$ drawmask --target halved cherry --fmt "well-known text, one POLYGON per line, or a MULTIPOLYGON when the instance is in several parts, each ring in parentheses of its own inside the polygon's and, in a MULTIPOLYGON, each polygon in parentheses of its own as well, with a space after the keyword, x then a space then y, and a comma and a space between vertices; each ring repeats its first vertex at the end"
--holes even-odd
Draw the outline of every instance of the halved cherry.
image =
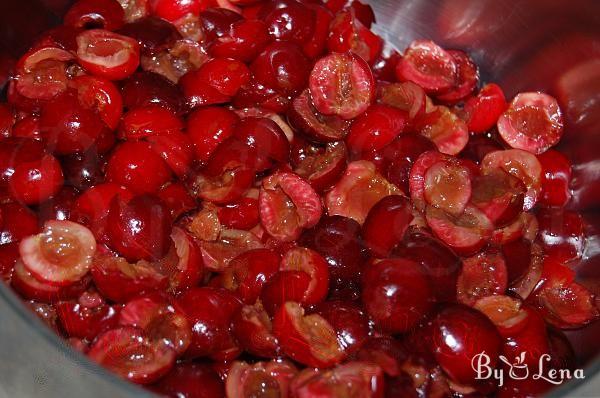
MULTIPOLYGON (((149 54, 142 53, 141 61, 141 66, 144 71, 151 72, 164 76, 167 79, 176 84, 189 72, 197 69, 207 62, 209 58, 203 46, 199 43, 189 38, 175 40, 173 43, 167 43, 149 54)), ((172 25, 167 24, 169 27, 177 32, 172 25)), ((158 21, 165 22, 159 19, 158 21)))
POLYGON ((105 183, 96 185, 88 189, 77 198, 72 211, 74 220, 88 226, 94 233, 98 241, 107 242, 106 229, 106 219, 112 201, 115 196, 120 195, 122 199, 127 201, 133 197, 132 193, 127 189, 114 183, 105 183))
POLYGON ((500 169, 493 169, 484 174, 476 176, 473 180, 473 186, 471 201, 474 205, 484 212, 489 219, 498 227, 505 226, 515 220, 522 210, 524 198, 525 188, 521 181, 517 178, 500 169))
POLYGON ((352 52, 372 65, 380 55, 383 48, 383 39, 368 28, 358 19, 354 8, 348 8, 338 13, 337 13, 329 28, 330 32, 327 43, 327 47, 330 53, 343 53, 352 52))
POLYGON ((148 105, 131 109, 123 115, 119 128, 119 138, 126 140, 134 141, 161 134, 181 131, 183 128, 183 122, 176 114, 168 109, 158 105, 148 105))
POLYGON ((399 83, 379 84, 378 89, 378 102, 387 105, 396 107, 407 112, 411 121, 412 120, 425 113, 426 101, 426 95, 422 87, 412 82, 408 81, 399 83))
MULTIPOLYGON (((249 230, 256 226, 259 222, 259 217, 258 198, 245 196, 236 202, 225 206, 218 209, 218 216, 219 220, 224 227, 232 229, 240 229, 249 230)), ((258 196, 258 192, 256 190, 256 196, 258 196)))
POLYGON ((371 68, 375 79, 380 85, 393 82, 397 81, 395 71, 397 64, 402 57, 398 51, 390 49, 386 47, 378 57, 371 65, 371 68))
POLYGON ((471 257, 462 260, 462 269, 457 282, 457 298, 459 302, 468 305, 473 306, 478 299, 489 296, 504 294, 508 286, 507 268, 502 254, 496 251, 488 250, 471 257))
POLYGON ((450 214, 457 215, 461 214, 464 210, 471 197, 472 192, 471 181, 471 172, 464 164, 452 161, 454 159, 449 159, 450 161, 444 162, 438 162, 428 168, 424 176, 424 198, 427 203, 443 210, 450 214))
POLYGON ((497 125, 500 135, 511 147, 531 152, 535 154, 540 154, 556 144, 562 136, 564 124, 562 114, 556 99, 546 94, 538 92, 519 93, 510 104, 508 109, 498 119, 497 125))
POLYGON ((113 130, 117 128, 123 109, 123 102, 121 94, 116 86, 109 80, 97 77, 85 75, 75 77, 70 81, 77 91, 80 103, 89 108, 97 110, 105 124, 113 130))
POLYGON ((204 265, 200 248, 192 236, 179 227, 173 226, 171 236, 174 247, 170 250, 169 255, 175 249, 175 258, 167 258, 157 263, 157 267, 161 272, 169 277, 169 286, 172 291, 179 292, 197 285, 202 278, 204 265))
POLYGON ((112 201, 107 217, 107 231, 109 239, 109 246, 130 261, 146 260, 153 261, 163 258, 167 253, 170 247, 169 237, 171 233, 172 223, 170 212, 166 205, 155 195, 146 194, 135 196, 127 202, 117 195, 112 201))
POLYGON ((243 62, 252 62, 260 52, 262 52, 270 40, 266 24, 261 20, 246 20, 242 19, 232 23, 229 27, 229 31, 218 37, 210 44, 209 51, 212 56, 216 57, 231 58, 239 60, 243 62))
POLYGON ((170 167, 162 158, 159 153, 155 152, 150 143, 142 141, 126 141, 119 144, 111 154, 106 167, 106 180, 126 187, 135 193, 140 194, 157 192, 161 187, 171 179, 172 174, 170 167))
POLYGON ((371 327, 367 316, 356 303, 336 300, 336 301, 329 300, 319 304, 314 308, 314 312, 322 316, 336 331, 339 343, 347 355, 352 355, 362 348, 367 340, 371 332, 371 327))
POLYGON ((440 209, 431 206, 427 206, 426 213, 426 219, 428 224, 436 236, 457 252, 463 255, 468 255, 476 252, 481 249, 493 231, 493 225, 483 212, 471 205, 466 205, 464 213, 456 217, 452 216, 440 209))
POLYGON ((399 81, 411 81, 417 84, 423 88, 429 93, 437 93, 446 91, 453 87, 456 83, 458 78, 458 66, 456 61, 451 54, 432 41, 424 40, 418 40, 412 42, 406 50, 402 59, 398 63, 396 70, 396 75, 399 81))
POLYGON ((167 346, 154 343, 148 339, 140 329, 128 326, 108 330, 96 338, 87 354, 89 358, 122 377, 132 382, 140 384, 148 384, 153 382, 168 373, 174 364, 176 355, 174 350, 167 346))
POLYGON ((430 280, 433 293, 440 302, 456 301, 456 282, 460 271, 461 265, 460 258, 439 240, 426 233, 416 230, 409 229, 404 241, 393 250, 393 257, 411 260, 420 264, 424 269, 430 280))
POLYGON ((274 358, 278 355, 279 349, 279 344, 272 332, 272 322, 262 305, 259 302, 254 305, 243 305, 233 317, 232 322, 232 329, 233 333, 241 347, 250 354, 261 357, 274 358))
POLYGON ((253 146, 248 146, 246 142, 241 141, 234 137, 231 137, 218 145, 212 154, 204 169, 207 174, 212 177, 216 177, 221 176, 225 171, 237 168, 250 169, 255 172, 258 161, 256 148, 253 146))
POLYGON ((346 147, 343 141, 329 143, 324 146, 314 145, 306 141, 299 137, 295 137, 292 143, 292 164, 294 167, 294 172, 307 180, 316 191, 321 192, 335 183, 344 171, 346 167, 347 154, 346 147))
POLYGON ((229 204, 237 201, 251 186, 254 181, 255 171, 244 166, 237 166, 224 171, 222 174, 215 177, 202 173, 197 173, 192 177, 191 188, 193 195, 204 200, 217 204, 229 204))
POLYGON ((381 104, 373 104, 363 114, 356 118, 352 125, 346 140, 349 149, 354 155, 358 156, 375 151, 379 151, 392 142, 397 136, 403 132, 407 123, 408 117, 407 113, 395 107, 381 104))
POLYGON ((297 247, 289 250, 285 253, 281 261, 280 268, 281 271, 302 271, 309 275, 310 279, 310 283, 301 301, 304 304, 310 305, 318 303, 325 299, 329 288, 329 272, 328 265, 323 257, 315 251, 307 248, 297 247))
POLYGON ((305 5, 315 13, 315 27, 311 39, 303 43, 303 52, 311 59, 315 59, 322 55, 326 48, 327 42, 330 32, 330 25, 334 16, 326 7, 320 4, 314 3, 308 4, 305 5))
POLYGON ((48 100, 66 90, 68 85, 67 68, 67 62, 74 58, 72 54, 60 48, 47 46, 33 49, 21 57, 16 67, 17 73, 15 87, 17 92, 21 95, 27 98, 32 99, 48 100))
POLYGON ((26 206, 16 203, 10 203, 0 204, 0 210, 2 213, 2 222, 0 225, 0 245, 19 242, 26 237, 38 233, 39 229, 39 221, 37 215, 30 209, 26 206))
POLYGON ((150 144, 155 153, 159 154, 175 174, 180 177, 185 177, 190 171, 192 163, 194 159, 192 143, 187 134, 177 131, 169 132, 149 136, 146 139, 150 144))
POLYGON ((170 372, 150 387, 154 391, 165 396, 174 396, 187 397, 191 398, 201 392, 200 398, 221 398, 225 396, 224 384, 220 377, 210 364, 206 363, 182 362, 176 364, 170 372))
POLYGON ((220 234, 216 241, 200 241, 199 243, 202 253, 204 263, 207 268, 214 271, 221 272, 227 267, 229 261, 246 251, 250 250, 263 248, 262 242, 251 232, 243 230, 236 230, 224 229, 220 234))
POLYGON ((542 356, 550 353, 549 341, 547 332, 548 326, 539 312, 529 305, 524 305, 521 310, 524 314, 524 318, 521 322, 523 325, 507 334, 503 347, 503 355, 507 358, 517 358, 521 357, 521 363, 525 366, 535 366, 539 364, 542 356))
POLYGON ((293 241, 299 237, 303 229, 314 227, 320 218, 323 210, 319 196, 308 183, 296 174, 287 172, 277 172, 263 180, 259 196, 259 207, 261 223, 268 233, 273 237, 281 241, 293 241))
POLYGON ((575 272, 551 257, 547 257, 543 262, 542 280, 529 300, 539 308, 546 321, 560 328, 567 329, 578 328, 588 324, 600 317, 600 310, 595 295, 585 287, 575 281, 575 272))
POLYGON ((337 115, 346 120, 354 118, 364 112, 373 101, 375 94, 375 83, 368 64, 360 57, 351 53, 342 54, 334 53, 320 59, 315 65, 310 75, 309 88, 313 104, 318 111, 326 115, 337 115))
POLYGON ((280 0, 278 1, 269 1, 261 8, 257 16, 259 20, 263 20, 268 26, 269 33, 274 40, 290 41, 295 43, 302 44, 312 37, 315 25, 315 15, 313 11, 300 2, 296 1, 290 1, 280 0))
POLYGON ((366 340, 356 355, 356 360, 377 364, 387 376, 397 377, 403 372, 400 365, 404 364, 407 358, 407 354, 405 349, 400 341, 390 336, 385 336, 377 337, 373 336, 366 340))
POLYGON ((398 195, 392 195, 383 198, 372 207, 368 214, 362 227, 362 235, 365 245, 370 250, 373 255, 383 258, 388 256, 391 251, 404 237, 406 231, 413 218, 411 206, 409 201, 406 197, 398 195))
POLYGON ((292 379, 298 371, 294 365, 286 361, 257 362, 252 365, 245 362, 235 361, 227 373, 226 389, 227 397, 232 398, 269 397, 288 397, 289 385, 292 379))
POLYGON ((444 106, 436 106, 433 110, 429 111, 417 119, 414 123, 416 131, 428 138, 435 143, 440 152, 451 155, 456 155, 464 149, 469 139, 468 129, 464 121, 461 119, 448 108, 444 106))
POLYGON ((93 29, 84 31, 77 36, 77 57, 80 64, 87 70, 93 74, 111 80, 119 80, 127 77, 134 73, 138 66, 140 61, 140 51, 138 42, 132 38, 101 29, 93 29))
POLYGON ((203 162, 208 161, 211 155, 221 143, 233 135, 234 125, 239 121, 239 117, 232 111, 226 108, 218 107, 205 107, 196 110, 189 115, 187 119, 187 132, 193 143, 197 159, 203 162))
POLYGON ((182 219, 182 225, 192 234, 194 238, 203 241, 214 241, 218 239, 223 228, 218 218, 217 207, 211 203, 207 202, 202 205, 202 209, 182 219))
POLYGON ((522 309, 522 302, 518 299, 504 295, 492 295, 478 299, 473 306, 473 307, 486 315, 497 327, 501 335, 505 337, 517 333, 523 329, 527 323, 526 320, 528 315, 527 311, 522 309))
POLYGON ((556 260, 564 263, 581 259, 584 253, 585 245, 585 227, 583 218, 579 213, 560 209, 541 209, 537 214, 537 219, 539 223, 539 236, 542 246, 547 254, 556 260))
POLYGON ((181 183, 177 182, 178 183, 173 183, 163 186, 157 195, 165 204, 169 209, 173 220, 178 219, 183 214, 196 208, 197 204, 190 194, 185 186, 181 183))
POLYGON ((136 263, 128 263, 123 257, 116 257, 109 255, 99 254, 94 259, 94 264, 91 270, 92 277, 97 288, 104 296, 111 300, 119 303, 123 303, 146 291, 159 290, 164 290, 168 287, 169 281, 167 277, 159 272, 152 264, 143 260, 136 263))
POLYGON ((57 301, 73 299, 79 296, 87 287, 90 284, 91 278, 85 276, 79 281, 69 285, 61 286, 41 282, 32 275, 26 268, 21 260, 17 260, 14 266, 14 270, 11 281, 11 287, 13 288, 26 299, 52 303, 57 301))
POLYGON ((305 272, 293 270, 286 270, 278 272, 267 281, 262 290, 260 299, 266 311, 272 315, 276 313, 279 308, 289 301, 293 301, 302 304, 308 292, 311 281, 311 276, 305 272))
POLYGON ((517 149, 491 152, 485 156, 481 163, 482 171, 484 174, 488 171, 494 168, 500 168, 509 174, 521 180, 527 189, 525 196, 523 210, 530 210, 536 203, 541 191, 542 168, 537 158, 529 152, 517 149))
POLYGON ((354 219, 360 224, 363 224, 371 208, 380 200, 384 197, 395 194, 401 194, 401 191, 395 186, 387 181, 382 175, 378 173, 374 164, 368 161, 355 161, 348 165, 345 173, 334 187, 327 194, 325 198, 326 207, 329 215, 340 215, 354 219))
POLYGON ((495 126, 499 118, 506 109, 507 105, 504 93, 500 87, 493 82, 484 86, 477 95, 468 99, 465 103, 464 108, 465 120, 468 126, 469 130, 475 133, 482 133, 490 129, 495 126))
POLYGON ((396 258, 378 261, 374 260, 366 267, 362 280, 363 304, 367 312, 378 328, 389 333, 403 333, 415 326, 427 313, 432 307, 432 292, 430 283, 424 269, 417 263, 410 260, 396 258))
POLYGON ((312 369, 306 369, 297 375, 291 384, 290 388, 294 397, 301 398, 309 398, 318 396, 329 397, 382 397, 384 392, 384 377, 382 369, 377 365, 367 362, 352 361, 329 370, 325 371, 319 371, 312 369))
POLYGON ((111 31, 119 29, 124 24, 124 10, 116 0, 79 0, 72 5, 64 16, 64 24, 70 26, 83 29, 93 27, 97 28, 100 27, 111 31))
POLYGON ((360 276, 360 271, 364 261, 363 248, 360 241, 360 226, 355 220, 340 216, 324 216, 316 226, 304 232, 298 242, 299 245, 311 248, 321 254, 328 263, 332 284, 339 280, 345 287, 355 285, 360 276))
POLYGON ((542 188, 539 203, 544 206, 551 207, 563 207, 568 203, 572 196, 570 188, 572 173, 571 163, 565 155, 555 150, 549 150, 538 156, 542 169, 542 188))
POLYGON ((197 70, 192 70, 181 77, 179 83, 188 102, 192 107, 223 103, 229 101, 238 91, 242 86, 249 82, 250 76, 250 72, 245 64, 236 60, 224 58, 215 58, 205 63, 197 70))
POLYGON ((527 212, 521 212, 513 222, 500 228, 496 228, 493 232, 490 239, 491 242, 497 244, 504 244, 512 242, 522 238, 531 241, 535 240, 538 234, 539 226, 536 216, 527 212))
POLYGON ((190 289, 178 298, 177 302, 182 309, 191 325, 192 335, 191 343, 186 353, 187 357, 193 358, 201 356, 210 356, 214 358, 231 359, 241 352, 235 342, 230 330, 231 319, 242 304, 229 290, 206 287, 190 289))
POLYGON ((174 302, 170 302, 167 297, 156 293, 144 294, 127 302, 120 312, 119 317, 119 325, 124 326, 130 326, 142 329, 145 335, 153 344, 160 345, 164 345, 171 348, 179 355, 183 354, 186 350, 190 343, 191 337, 191 327, 188 322, 182 311, 174 302))
POLYGON ((446 164, 450 167, 460 168, 460 163, 446 155, 434 150, 424 152, 415 159, 410 169, 409 184, 410 195, 414 205, 420 210, 424 209, 426 205, 425 199, 426 181, 426 176, 429 169, 437 164, 446 164))
POLYGON ((64 183, 64 178, 59 160, 51 155, 47 155, 38 160, 20 163, 14 167, 14 171, 9 178, 9 191, 12 197, 18 201, 30 205, 37 205, 45 201, 58 194, 64 183))
POLYGON ((477 66, 469 56, 465 52, 458 50, 449 50, 447 51, 455 61, 457 72, 457 80, 455 86, 448 91, 438 95, 435 97, 440 101, 452 104, 464 99, 473 93, 479 81, 479 72, 477 66))
POLYGON ((253 148, 257 154, 256 171, 261 172, 266 170, 277 164, 287 163, 290 151, 288 139, 282 129, 274 120, 264 117, 246 117, 236 124, 233 134, 234 137, 249 147, 253 148))
POLYGON ((342 360, 344 356, 343 350, 340 346, 334 329, 324 318, 317 314, 305 315, 304 310, 300 305, 294 302, 287 302, 278 309, 273 321, 273 332, 278 339, 284 353, 296 361, 311 367, 328 367, 342 360))
POLYGON ((228 289, 236 292, 243 302, 247 304, 254 304, 259 296, 264 284, 278 271, 281 258, 275 251, 268 249, 255 249, 244 252, 230 261, 223 275, 223 286, 228 289))
POLYGON ((531 244, 529 252, 522 250, 510 250, 504 245, 503 252, 507 260, 507 265, 511 278, 511 284, 509 290, 517 295, 524 300, 528 298, 541 281, 544 264, 544 253, 540 246, 536 244, 531 244), (525 264, 521 264, 523 260, 514 257, 519 255, 528 255, 525 259, 525 264), (516 274, 514 278, 512 274, 516 274))
POLYGON ((290 123, 295 129, 299 130, 309 138, 318 142, 325 142, 338 141, 344 139, 350 126, 350 122, 335 115, 325 115, 320 113, 314 106, 308 89, 293 100, 288 112, 287 116, 290 123))
POLYGON ((86 291, 80 296, 77 301, 66 301, 60 302, 55 305, 57 310, 58 320, 62 329, 66 332, 69 337, 74 337, 91 341, 100 333, 116 326, 118 318, 119 310, 118 306, 114 306, 108 305, 102 297, 95 291, 86 291))
POLYGON ((21 242, 19 250, 24 264, 28 271, 41 281, 47 283, 58 285, 67 285, 78 281, 85 276, 90 269, 96 249, 96 241, 91 231, 82 225, 68 221, 49 220, 45 224, 42 233, 26 238, 21 242))
POLYGON ((496 366, 502 347, 502 339, 493 323, 483 314, 466 306, 457 304, 443 307, 432 320, 430 329, 431 337, 431 348, 436 360, 447 374, 454 380, 462 384, 472 384, 478 376, 471 365, 473 356, 483 352, 490 356, 490 366, 496 366))

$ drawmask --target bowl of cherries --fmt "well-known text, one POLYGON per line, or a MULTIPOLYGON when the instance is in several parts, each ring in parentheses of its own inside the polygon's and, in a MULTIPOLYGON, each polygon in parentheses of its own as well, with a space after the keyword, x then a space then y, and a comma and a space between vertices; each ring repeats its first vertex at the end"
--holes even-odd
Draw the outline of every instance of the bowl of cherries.
MULTIPOLYGON (((61 23, 40 33, 8 65, 0 111, 0 270, 3 294, 20 303, 16 311, 30 309, 44 321, 27 324, 56 334, 70 361, 77 360, 111 385, 115 394, 144 394, 134 384, 162 397, 253 398, 537 397, 584 376, 584 365, 597 354, 600 306, 597 272, 589 264, 597 252, 597 218, 589 217, 590 200, 572 192, 582 172, 568 149, 575 125, 573 103, 597 109, 597 102, 563 94, 586 81, 598 88, 598 58, 563 76, 558 89, 514 91, 516 78, 492 80, 490 59, 477 54, 478 32, 404 37, 399 48, 369 4, 356 0, 81 0, 53 7, 61 23)), ((456 31, 469 13, 466 9, 441 12, 440 29, 456 31)), ((590 191, 597 182, 587 168, 590 191)))

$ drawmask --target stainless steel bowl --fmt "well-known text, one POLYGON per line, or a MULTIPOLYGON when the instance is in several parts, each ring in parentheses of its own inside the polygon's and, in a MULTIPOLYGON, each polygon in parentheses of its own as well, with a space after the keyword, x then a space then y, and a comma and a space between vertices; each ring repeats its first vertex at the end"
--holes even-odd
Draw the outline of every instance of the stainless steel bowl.
MULTIPOLYGON (((590 229, 584 261, 578 268, 579 279, 596 293, 600 294, 600 182, 600 0, 370 0, 377 14, 377 32, 400 50, 415 38, 431 38, 446 46, 469 51, 481 67, 483 80, 500 82, 509 97, 523 90, 543 90, 557 96, 567 117, 567 131, 559 148, 570 157, 574 165, 573 200, 569 206, 583 213, 590 229)), ((92 398, 117 397, 144 397, 150 394, 111 375, 72 350, 37 319, 8 288, 0 283, 0 397, 20 398, 41 397, 47 398, 81 396, 92 398)), ((0 82, 4 82, 12 59, 22 53, 35 35, 57 22, 71 0, 0 0, 0 82)), ((553 391, 551 396, 596 397, 600 396, 600 322, 587 328, 567 333, 585 370, 586 379, 568 383, 553 391)))

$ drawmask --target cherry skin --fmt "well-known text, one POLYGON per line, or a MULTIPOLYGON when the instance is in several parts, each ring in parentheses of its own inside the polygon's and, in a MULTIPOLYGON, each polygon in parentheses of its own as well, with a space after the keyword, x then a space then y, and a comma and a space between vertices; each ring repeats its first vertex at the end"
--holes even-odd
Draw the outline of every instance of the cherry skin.
POLYGON ((64 183, 64 178, 60 164, 56 158, 51 155, 47 155, 39 160, 30 162, 25 162, 16 167, 13 174, 10 178, 9 182, 11 195, 17 200, 29 205, 41 203, 58 193, 64 183))
POLYGON ((398 333, 405 332, 412 328, 432 308, 432 292, 429 280, 420 265, 409 260, 392 259, 368 263, 363 278, 363 303, 368 314, 378 327, 385 331, 392 333, 398 333))
POLYGON ((154 151, 149 143, 143 142, 124 142, 118 146, 112 154, 108 161, 106 169, 107 180, 124 186, 136 193, 156 193, 162 185, 169 181, 171 177, 171 171, 161 156, 154 151))
POLYGON ((233 135, 234 126, 239 121, 239 117, 232 111, 221 107, 204 107, 195 111, 188 116, 187 123, 187 132, 192 141, 197 159, 201 162, 207 162, 212 154, 216 149, 218 145, 233 135))
POLYGON ((86 190, 93 186, 103 182, 105 177, 103 171, 106 161, 104 156, 98 153, 99 152, 93 147, 81 154, 77 154, 64 157, 61 160, 62 167, 65 178, 65 184, 72 186, 79 190, 86 190))
POLYGON ((472 358, 484 351, 490 358, 490 366, 495 366, 498 362, 502 341, 493 323, 483 314, 466 306, 458 305, 452 305, 444 308, 434 317, 431 326, 432 351, 437 361, 445 372, 454 380, 460 383, 469 384, 474 381, 476 374, 471 365, 472 358))
POLYGON ((360 225, 352 219, 340 216, 324 216, 316 226, 304 232, 299 240, 299 244, 311 248, 321 254, 328 263, 332 279, 340 279, 346 281, 358 280, 362 263, 364 260, 361 251, 361 245, 359 240, 360 232, 360 225))
POLYGON ((357 305, 351 303, 339 301, 327 301, 317 305, 313 311, 323 317, 336 331, 340 345, 344 350, 347 355, 351 355, 361 348, 367 339, 370 333, 368 318, 357 305))
POLYGON ((128 201, 124 201, 119 197, 114 198, 111 204, 107 219, 108 234, 110 239, 110 246, 130 261, 147 260, 156 260, 165 256, 170 246, 171 220, 170 212, 164 203, 154 195, 139 195, 128 201))
POLYGON ((125 80, 121 90, 124 106, 130 109, 153 104, 160 105, 178 114, 182 112, 185 106, 183 95, 180 88, 162 76, 154 73, 144 72, 138 72, 125 80))
POLYGON ((294 0, 269 0, 261 9, 258 15, 258 19, 265 21, 268 27, 268 31, 273 38, 277 40, 289 40, 299 44, 304 44, 313 34, 315 27, 315 16, 313 11, 307 7, 301 2, 294 0))
POLYGON ((65 25, 72 26, 78 28, 101 28, 109 30, 117 30, 122 26, 124 18, 124 12, 119 3, 114 0, 79 0, 68 10, 64 17, 64 21, 65 25))
POLYGON ((258 55, 250 67, 253 74, 258 83, 262 84, 284 95, 294 95, 300 92, 306 85, 311 65, 299 46, 293 43, 285 41, 280 42, 275 42, 266 47, 264 51, 258 55))
POLYGON ((538 202, 543 206, 552 207, 561 207, 566 205, 572 196, 570 189, 571 175, 572 174, 570 161, 561 153, 551 149, 538 156, 542 169, 542 183, 541 194, 538 202))
POLYGON ((91 110, 84 108, 80 103, 76 95, 68 92, 45 104, 42 110, 40 118, 40 128, 42 136, 47 142, 48 148, 62 155, 82 152, 92 146, 101 133, 103 123, 98 115, 91 110))
POLYGON ((215 371, 210 365, 198 363, 181 363, 176 365, 168 374, 150 387, 153 391, 166 396, 177 396, 189 398, 222 398, 225 394, 223 382, 215 371))
POLYGON ((228 290, 205 287, 190 289, 176 300, 183 310, 192 326, 192 340, 186 355, 191 358, 202 356, 222 357, 235 356, 238 351, 230 331, 230 322, 236 310, 241 306, 241 302, 228 290), (201 306, 197 306, 199 302, 205 303, 201 306))

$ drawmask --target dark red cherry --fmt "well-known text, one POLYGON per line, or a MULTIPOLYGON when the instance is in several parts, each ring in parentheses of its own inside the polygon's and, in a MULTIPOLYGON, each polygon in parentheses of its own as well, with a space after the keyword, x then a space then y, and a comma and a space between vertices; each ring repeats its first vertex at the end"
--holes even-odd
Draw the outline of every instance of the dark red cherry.
POLYGON ((360 232, 360 225, 352 219, 341 216, 324 216, 316 226, 304 232, 299 240, 299 244, 313 249, 322 255, 326 260, 328 264, 332 279, 341 279, 345 281, 359 280, 361 266, 364 260, 361 250, 361 246, 359 238, 360 232))
POLYGON ((139 195, 128 201, 124 201, 118 196, 114 198, 111 204, 107 220, 107 227, 111 246, 118 252, 130 261, 144 260, 157 260, 167 254, 171 243, 170 239, 171 227, 171 215, 166 205, 154 195, 139 195))
POLYGON ((483 352, 489 356, 490 360, 489 366, 495 367, 498 362, 498 356, 501 352, 502 340, 495 326, 485 315, 469 307, 461 305, 452 305, 441 309, 433 319, 431 326, 432 350, 437 361, 445 372, 455 381, 462 384, 470 384, 474 382, 476 374, 472 366, 472 361, 475 356, 483 352))
POLYGON ((363 290, 362 295, 363 303, 367 313, 377 326, 384 331, 392 333, 400 333, 411 330, 431 308, 433 303, 431 299, 433 294, 429 280, 423 268, 417 263, 410 260, 396 259, 389 259, 380 261, 372 261, 365 268, 362 283, 363 290))

